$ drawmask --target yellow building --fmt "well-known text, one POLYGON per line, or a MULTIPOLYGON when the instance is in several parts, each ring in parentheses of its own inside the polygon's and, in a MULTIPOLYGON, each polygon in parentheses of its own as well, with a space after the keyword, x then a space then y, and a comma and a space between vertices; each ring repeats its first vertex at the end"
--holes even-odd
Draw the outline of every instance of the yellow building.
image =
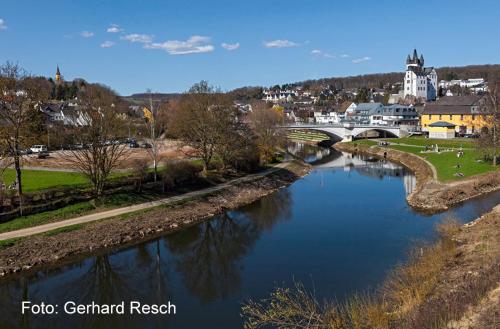
POLYGON ((476 95, 470 95, 466 96, 446 96, 441 98, 435 102, 427 104, 421 113, 421 125, 422 131, 431 133, 430 125, 437 122, 443 122, 453 124, 456 133, 460 136, 479 133, 486 124, 484 117, 483 105, 484 99, 476 95))

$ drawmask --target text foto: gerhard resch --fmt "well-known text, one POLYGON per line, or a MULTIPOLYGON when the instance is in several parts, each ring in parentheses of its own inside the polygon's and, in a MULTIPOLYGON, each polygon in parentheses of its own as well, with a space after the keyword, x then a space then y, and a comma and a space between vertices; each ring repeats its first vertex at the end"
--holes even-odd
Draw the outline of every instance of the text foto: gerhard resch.
POLYGON ((44 303, 33 303, 29 301, 22 301, 22 314, 47 315, 53 315, 62 313, 72 315, 85 315, 114 314, 121 315, 125 314, 138 315, 172 315, 176 314, 176 306, 169 301, 167 304, 144 304, 137 301, 123 302, 116 304, 100 304, 93 302, 89 304, 80 304, 72 301, 68 301, 61 305, 44 303))

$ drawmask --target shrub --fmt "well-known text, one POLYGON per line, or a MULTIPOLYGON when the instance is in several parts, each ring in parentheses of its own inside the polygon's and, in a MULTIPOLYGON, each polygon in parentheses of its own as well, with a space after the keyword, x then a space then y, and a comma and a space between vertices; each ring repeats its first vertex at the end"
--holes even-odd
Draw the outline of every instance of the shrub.
POLYGON ((168 161, 166 164, 166 169, 162 175, 163 181, 163 185, 164 189, 171 189, 176 188, 187 185, 193 185, 199 181, 199 173, 204 169, 200 166, 188 161, 182 160, 180 161, 168 161))
POLYGON ((142 190, 142 186, 144 181, 147 179, 149 166, 148 165, 147 161, 142 159, 136 159, 132 164, 132 174, 134 178, 135 182, 136 190, 139 192, 143 191, 142 190))
POLYGON ((260 167, 260 159, 258 150, 255 145, 249 145, 242 149, 237 156, 231 159, 229 163, 233 168, 239 171, 248 172, 253 172, 257 171, 260 167))

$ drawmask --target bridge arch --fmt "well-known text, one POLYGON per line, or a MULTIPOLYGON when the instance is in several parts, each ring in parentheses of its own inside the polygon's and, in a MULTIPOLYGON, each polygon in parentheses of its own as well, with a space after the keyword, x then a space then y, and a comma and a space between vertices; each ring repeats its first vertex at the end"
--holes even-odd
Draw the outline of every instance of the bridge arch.
POLYGON ((300 124, 296 125, 291 125, 283 127, 284 129, 295 130, 310 130, 317 131, 323 133, 329 137, 331 141, 335 142, 340 141, 351 141, 352 139, 357 137, 361 134, 370 131, 375 131, 381 133, 386 136, 395 137, 400 137, 401 131, 399 127, 375 126, 366 125, 362 126, 346 125, 328 125, 306 124, 300 124))
POLYGON ((372 127, 367 127, 365 128, 356 128, 353 130, 352 137, 355 138, 362 134, 367 132, 374 131, 380 134, 385 138, 386 137, 396 138, 400 137, 399 134, 392 129, 386 129, 379 127, 376 128, 372 127))

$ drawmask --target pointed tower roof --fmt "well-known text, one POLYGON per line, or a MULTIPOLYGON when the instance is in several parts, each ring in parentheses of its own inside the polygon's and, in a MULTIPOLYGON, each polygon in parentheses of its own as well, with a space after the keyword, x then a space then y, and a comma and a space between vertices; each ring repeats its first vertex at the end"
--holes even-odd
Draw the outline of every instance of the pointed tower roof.
POLYGON ((406 62, 408 65, 411 61, 410 55, 408 55, 406 61, 406 62))
POLYGON ((420 55, 420 59, 419 62, 420 60, 420 65, 423 66, 424 66, 424 59, 423 54, 420 55))
POLYGON ((413 56, 413 60, 418 60, 418 55, 416 49, 414 49, 413 56))
POLYGON ((60 70, 58 66, 57 65, 56 75, 61 75, 60 72, 60 70))

